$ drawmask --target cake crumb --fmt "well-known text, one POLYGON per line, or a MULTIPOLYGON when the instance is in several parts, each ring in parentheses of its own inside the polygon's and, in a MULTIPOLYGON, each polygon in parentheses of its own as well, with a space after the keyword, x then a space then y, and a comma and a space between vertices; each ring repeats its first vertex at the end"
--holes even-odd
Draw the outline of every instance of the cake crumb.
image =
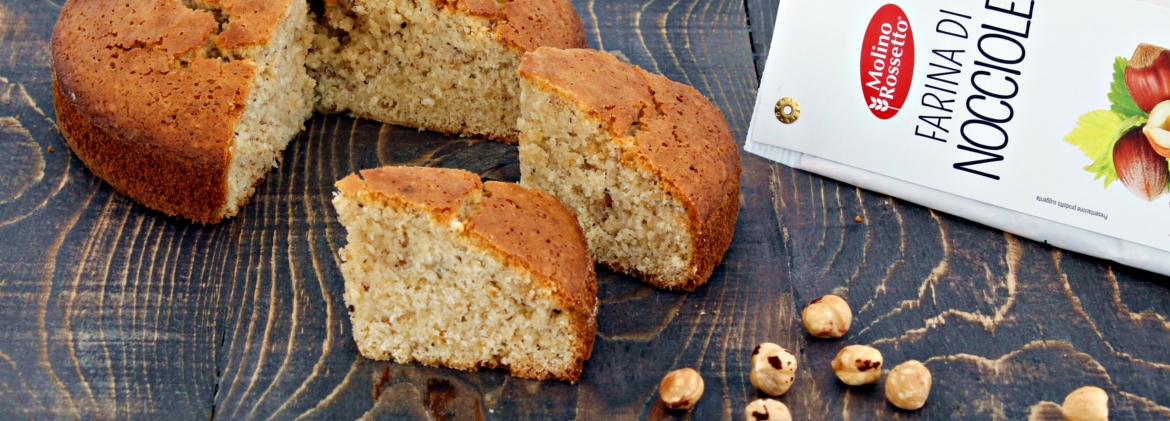
POLYGON ((861 223, 863 222, 863 218, 862 220, 861 216, 855 216, 854 222, 855 221, 857 223, 861 223))
POLYGON ((55 151, 54 146, 50 145, 47 147, 47 151, 50 153, 56 152, 55 151))

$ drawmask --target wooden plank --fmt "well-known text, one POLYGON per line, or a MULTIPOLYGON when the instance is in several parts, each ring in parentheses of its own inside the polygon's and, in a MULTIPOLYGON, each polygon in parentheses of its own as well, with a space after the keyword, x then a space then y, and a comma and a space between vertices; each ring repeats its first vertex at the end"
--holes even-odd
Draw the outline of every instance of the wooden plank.
MULTIPOLYGON (((245 239, 238 248, 241 261, 276 262, 273 275, 265 265, 258 276, 235 276, 222 354, 223 377, 215 405, 217 417, 266 419, 304 416, 309 419, 403 416, 409 418, 467 419, 479 416, 504 419, 597 419, 647 417, 665 410, 656 399, 657 384, 665 372, 681 366, 699 366, 709 380, 705 403, 692 415, 698 419, 737 417, 751 392, 745 373, 751 348, 764 336, 750 314, 765 313, 784 301, 780 294, 756 301, 767 284, 780 289, 779 266, 756 268, 747 261, 781 261, 773 253, 780 237, 772 218, 742 218, 739 229, 752 243, 736 242, 709 285, 692 294, 667 293, 603 270, 600 277, 599 338, 579 384, 517 380, 496 371, 472 373, 364 360, 356 355, 341 299, 341 278, 336 269, 335 250, 345 242, 329 202, 333 181, 354 170, 389 164, 428 165, 467 168, 489 178, 517 181, 516 148, 492 142, 453 138, 338 116, 315 116, 308 133, 292 143, 281 169, 271 175, 243 216, 230 223, 261 224, 263 229, 245 226, 241 232, 279 232, 278 238, 245 239), (282 234, 289 231, 303 234, 290 239, 282 234)), ((580 1, 575 4, 585 20, 591 47, 603 48, 645 68, 698 87, 725 111, 739 139, 746 131, 755 80, 741 1, 667 2, 580 1)), ((753 160, 750 202, 763 209, 769 206, 763 160, 753 160)), ((770 320, 768 326, 789 329, 794 325, 770 320)))
MULTIPOLYGON (((1070 391, 1082 385, 1097 385, 1109 392, 1113 419, 1170 419, 1170 390, 1162 386, 1170 374, 1168 345, 1170 279, 1056 249, 947 215, 800 171, 777 167, 770 180, 791 267, 791 284, 797 306, 833 290, 847 297, 855 312, 852 332, 842 341, 821 341, 802 336, 800 346, 812 375, 792 389, 799 395, 784 397, 796 413, 826 413, 825 419, 862 417, 891 418, 903 413, 884 402, 883 387, 846 389, 826 370, 831 359, 846 342, 872 344, 883 352, 888 366, 909 359, 923 360, 934 374, 935 384, 929 404, 915 415, 933 419, 1046 419, 1070 391)), ((775 18, 775 1, 747 0, 757 55, 766 56, 775 18), (757 18, 756 10, 772 14, 757 18)))
POLYGON ((217 301, 220 273, 215 269, 225 256, 219 245, 227 242, 227 230, 188 225, 145 210, 117 194, 81 167, 56 132, 51 100, 48 39, 60 7, 57 3, 45 0, 0 2, 0 156, 0 290, 5 304, 0 307, 0 396, 0 419, 156 419, 165 416, 191 419, 208 417, 214 390, 220 313, 217 301))
MULTIPOLYGON (((467 168, 493 180, 517 180, 516 148, 492 142, 454 138, 339 116, 315 116, 241 216, 213 227, 190 225, 141 208, 97 180, 70 155, 51 125, 47 39, 60 4, 51 0, 0 0, 0 149, 0 197, 0 347, 1 419, 108 418, 344 419, 361 417, 403 419, 519 419, 740 418, 743 406, 757 396, 747 379, 750 349, 766 339, 803 352, 798 382, 781 400, 800 418, 1048 419, 1069 389, 1095 383, 1110 392, 1114 419, 1169 419, 1170 341, 1167 279, 1071 254, 745 154, 741 211, 734 244, 709 284, 690 294, 665 293, 603 270, 599 276, 602 305, 597 346, 579 384, 515 380, 498 371, 473 373, 360 359, 350 337, 335 254, 345 238, 329 203, 333 181, 354 170, 392 163, 467 168), (935 371, 936 387, 926 408, 908 415, 885 404, 881 386, 846 389, 830 373, 827 362, 846 343, 872 343, 886 354, 887 365, 915 357, 935 371), (856 312, 854 328, 844 341, 813 340, 802 332, 797 313, 806 301, 833 290, 849 298, 856 312), (669 413, 657 400, 656 385, 665 372, 685 365, 700 369, 708 391, 693 412, 669 413)), ((724 110, 739 139, 747 129, 760 62, 750 60, 766 55, 775 5, 757 1, 656 1, 582 0, 575 3, 587 23, 590 46, 618 53, 636 64, 698 88, 724 110)))
POLYGON ((775 27, 775 18, 780 0, 745 0, 745 7, 747 11, 751 34, 752 49, 758 76, 762 75, 765 63, 767 59, 773 32, 775 27))

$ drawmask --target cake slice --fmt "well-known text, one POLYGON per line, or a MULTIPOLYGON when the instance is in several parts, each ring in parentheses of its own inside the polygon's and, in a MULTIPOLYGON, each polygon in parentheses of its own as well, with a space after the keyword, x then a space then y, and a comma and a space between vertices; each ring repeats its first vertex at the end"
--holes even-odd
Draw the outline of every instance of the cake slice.
POLYGON ((520 67, 522 116, 519 155, 523 186, 550 192, 574 211, 596 260, 618 271, 638 276, 656 287, 690 291, 706 282, 732 241, 738 211, 740 159, 729 125, 720 110, 694 89, 624 63, 609 54, 592 50, 541 48, 525 56, 520 67))
POLYGON ((51 37, 54 104, 63 136, 77 156, 90 170, 120 192, 153 209, 207 224, 235 215, 267 172, 277 164, 283 150, 312 114, 314 82, 308 74, 304 62, 314 34, 306 0, 68 0, 51 37))
POLYGON ((584 361, 590 357, 596 331, 597 293, 596 279, 586 242, 573 214, 551 195, 509 183, 483 182, 474 173, 450 169, 386 167, 348 176, 336 184, 340 191, 333 201, 340 220, 347 230, 347 244, 340 252, 347 302, 357 348, 366 358, 438 365, 464 370, 505 367, 516 377, 577 381, 584 361))
POLYGON ((318 81, 319 110, 328 113, 348 111, 354 115, 384 122, 461 135, 478 136, 513 143, 517 140, 516 122, 520 114, 519 83, 516 72, 522 55, 539 47, 584 48, 586 44, 582 20, 568 0, 326 0, 320 26, 309 60, 310 70, 318 81))

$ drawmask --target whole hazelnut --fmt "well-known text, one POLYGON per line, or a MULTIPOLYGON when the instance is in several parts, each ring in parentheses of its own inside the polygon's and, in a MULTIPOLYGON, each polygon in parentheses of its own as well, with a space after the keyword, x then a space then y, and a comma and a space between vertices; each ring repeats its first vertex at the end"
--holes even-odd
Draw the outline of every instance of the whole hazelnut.
POLYGON ((924 406, 929 395, 932 384, 932 377, 928 368, 917 360, 909 360, 898 365, 888 373, 885 385, 885 394, 890 403, 899 408, 907 410, 917 410, 924 406))
POLYGON ((1108 396, 1106 392, 1098 387, 1090 386, 1084 386, 1073 391, 1066 397, 1062 405, 1062 410, 1065 420, 1070 421, 1104 421, 1108 420, 1108 396))
POLYGON ((759 399, 749 403, 745 409, 745 419, 748 421, 791 421, 792 417, 790 412, 786 405, 778 401, 770 399, 759 399))
POLYGON ((685 368, 669 372, 660 383, 660 398, 669 409, 691 409, 701 397, 704 391, 704 382, 698 372, 690 368, 685 368))
POLYGON ((841 350, 832 361, 831 365, 836 375, 843 383, 853 386, 875 383, 880 379, 882 371, 881 367, 883 360, 881 353, 876 349, 868 346, 858 345, 850 345, 841 350))
POLYGON ((852 319, 851 309, 846 301, 834 295, 826 295, 811 302, 802 312, 802 321, 805 328, 812 336, 820 338, 839 338, 845 335, 849 329, 852 319))
MULTIPOLYGON (((1128 131, 1115 142, 1112 154, 1113 162, 1118 178, 1129 191, 1142 200, 1152 202, 1164 194, 1170 181, 1170 172, 1167 168, 1166 157, 1160 155, 1153 147, 1157 143, 1151 143, 1146 136, 1135 127, 1128 131)), ((1170 108, 1162 111, 1170 117, 1170 108)), ((1169 134, 1166 130, 1158 129, 1169 134)))
POLYGON ((752 385, 767 395, 780 396, 787 392, 795 380, 795 374, 797 370, 797 361, 795 356, 789 351, 773 343, 763 343, 755 348, 752 354, 752 368, 750 372, 750 380, 752 385))
POLYGON ((1139 108, 1148 113, 1159 103, 1170 98, 1170 56, 1165 48, 1141 42, 1133 53, 1124 71, 1125 82, 1133 100, 1139 108))

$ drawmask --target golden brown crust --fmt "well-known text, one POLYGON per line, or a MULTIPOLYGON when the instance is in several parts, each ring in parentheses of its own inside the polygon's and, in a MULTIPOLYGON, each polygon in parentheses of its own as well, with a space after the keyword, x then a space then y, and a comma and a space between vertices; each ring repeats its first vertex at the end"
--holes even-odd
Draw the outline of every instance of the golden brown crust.
POLYGON ((65 5, 53 36, 53 72, 61 91, 69 96, 80 111, 114 134, 142 143, 144 148, 157 148, 197 160, 207 158, 217 161, 232 138, 235 125, 242 113, 256 68, 254 64, 242 61, 224 62, 206 57, 205 43, 215 35, 217 23, 209 13, 186 8, 177 0, 128 0, 84 1, 72 0, 65 5), (114 10, 130 10, 124 14, 114 10))
POLYGON ((361 177, 353 173, 335 184, 346 196, 355 196, 363 192, 375 193, 392 200, 420 207, 432 213, 440 220, 448 221, 457 215, 473 192, 482 191, 482 184, 478 175, 465 170, 421 167, 388 167, 360 171, 361 177))
POLYGON ((737 147, 727 120, 718 108, 692 87, 675 82, 661 76, 642 71, 652 90, 659 118, 650 120, 658 127, 640 130, 632 150, 645 157, 646 162, 654 164, 666 182, 674 186, 690 203, 689 208, 694 210, 697 221, 710 221, 713 213, 723 204, 725 193, 731 189, 738 191, 740 160, 737 147))
MULTIPOLYGON (((690 220, 689 229, 695 241, 689 279, 660 279, 644 274, 635 274, 655 286, 674 289, 692 290, 705 282, 730 245, 738 212, 740 158, 730 127, 721 111, 700 93, 692 88, 619 61, 609 54, 592 50, 561 50, 542 48, 524 56, 519 74, 541 88, 556 92, 593 117, 609 125, 609 132, 616 137, 633 134, 633 145, 622 158, 625 163, 658 174, 666 188, 686 207, 690 220)), ((629 274, 629 268, 614 267, 629 274)))
POLYGON ((625 136, 642 113, 654 107, 654 99, 646 79, 629 65, 621 62, 611 55, 585 49, 569 49, 541 48, 525 55, 520 64, 519 75, 545 88, 558 92, 592 116, 608 124, 610 133, 615 136, 625 136))
POLYGON ((288 7, 292 0, 196 0, 206 3, 216 5, 221 9, 228 23, 216 41, 219 48, 229 50, 243 47, 266 44, 275 32, 282 20, 284 12, 288 7))
POLYGON ((212 14, 187 8, 179 0, 69 0, 63 8, 52 38, 52 68, 59 109, 68 113, 74 129, 63 133, 84 163, 104 180, 148 207, 204 223, 218 222, 224 215, 226 203, 226 178, 234 127, 241 116, 257 69, 253 62, 212 59, 206 45, 216 34, 218 24, 212 14))
POLYGON ((528 370, 518 367, 507 367, 515 376, 539 380, 554 379, 574 382, 578 380, 585 360, 590 358, 597 330, 596 317, 598 309, 596 276, 584 234, 577 222, 575 215, 556 198, 545 192, 525 188, 515 184, 491 181, 485 184, 485 199, 469 219, 469 230, 513 265, 525 268, 541 279, 554 298, 562 304, 577 328, 576 350, 568 372, 557 372, 528 370))
POLYGON ((551 287, 565 303, 577 309, 584 309, 591 314, 596 307, 596 285, 592 259, 589 254, 586 238, 574 214, 555 197, 545 192, 525 188, 515 184, 492 181, 485 184, 485 200, 469 218, 469 230, 508 256, 510 260, 551 281, 551 287))
POLYGON ((174 216, 182 216, 197 222, 208 224, 219 222, 223 216, 222 212, 226 199, 226 180, 227 158, 225 151, 217 161, 206 157, 202 160, 191 160, 162 150, 141 148, 141 144, 112 134, 79 111, 72 101, 65 97, 55 81, 53 91, 57 122, 66 141, 81 161, 96 175, 109 183, 117 191, 130 197, 147 207, 174 216))
POLYGON ((499 11, 495 0, 435 0, 435 3, 441 8, 452 8, 458 11, 471 15, 476 16, 495 17, 499 11))
POLYGON ((737 171, 733 180, 728 183, 733 187, 726 189, 723 201, 714 213, 700 226, 692 225, 691 230, 693 237, 697 239, 694 244, 694 253, 695 259, 692 265, 692 274, 685 284, 676 287, 688 291, 692 291, 707 281, 715 268, 721 261, 733 239, 739 208, 739 196, 740 175, 737 171))
MULTIPOLYGON (((523 51, 533 51, 540 47, 571 48, 587 48, 587 42, 582 19, 569 0, 515 0, 505 1, 502 10, 498 6, 496 0, 433 0, 440 9, 454 10, 471 16, 488 17, 495 19, 497 33, 501 40, 523 51)), ((343 0, 324 0, 328 6, 337 6, 343 0)))
MULTIPOLYGON (((350 197, 372 193, 379 200, 407 204, 424 209, 443 221, 450 220, 475 196, 481 194, 485 196, 468 217, 466 230, 480 247, 489 250, 518 269, 529 271, 572 318, 577 329, 576 349, 569 371, 557 372, 499 365, 486 361, 477 366, 483 368, 506 368, 518 377, 540 380, 553 379, 575 381, 579 379, 583 362, 590 358, 597 327, 596 316, 598 307, 596 277, 584 234, 578 224, 575 215, 556 198, 544 192, 524 188, 512 183, 488 182, 483 185, 477 175, 463 170, 413 167, 382 167, 347 176, 335 184, 343 194, 350 197)), ((454 367, 469 370, 477 367, 454 367)))
POLYGON ((569 0, 513 0, 506 3, 500 14, 496 29, 498 34, 504 41, 525 51, 534 51, 540 47, 569 48, 587 48, 587 43, 582 20, 569 0))
MULTIPOLYGON (((469 232, 475 234, 488 249, 496 251, 502 258, 533 273, 535 278, 542 280, 554 299, 562 304, 577 330, 576 345, 568 371, 558 372, 506 366, 515 376, 539 380, 555 379, 574 382, 579 379, 584 362, 590 358, 597 330, 596 316, 598 309, 596 276, 585 236, 572 212, 550 194, 509 183, 489 182, 485 184, 485 200, 469 220, 469 232), (525 230, 515 230, 516 226, 525 226, 525 230)), ((486 368, 496 368, 485 363, 486 368)))

